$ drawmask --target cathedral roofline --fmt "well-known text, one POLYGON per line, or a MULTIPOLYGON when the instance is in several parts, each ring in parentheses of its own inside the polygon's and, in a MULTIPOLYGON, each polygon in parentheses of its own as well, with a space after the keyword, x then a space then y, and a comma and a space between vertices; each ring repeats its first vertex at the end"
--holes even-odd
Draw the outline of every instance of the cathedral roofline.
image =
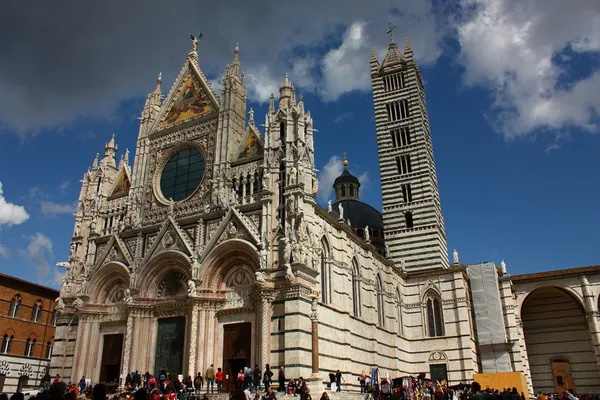
POLYGON ((591 265, 593 266, 588 266, 565 269, 563 269, 525 274, 511 276, 509 279, 512 281, 522 281, 539 279, 544 278, 555 278, 559 276, 570 276, 583 274, 590 273, 600 273, 600 265, 591 265))

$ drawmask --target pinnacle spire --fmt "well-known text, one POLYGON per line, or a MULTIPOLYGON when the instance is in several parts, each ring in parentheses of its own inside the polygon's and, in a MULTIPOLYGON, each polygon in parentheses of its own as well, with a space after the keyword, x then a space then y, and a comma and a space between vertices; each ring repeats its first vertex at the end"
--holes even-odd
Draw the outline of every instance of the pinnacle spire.
POLYGON ((248 113, 249 115, 249 123, 250 125, 254 125, 255 124, 254 115, 254 111, 251 107, 248 113))
POLYGON ((99 157, 99 153, 96 153, 96 155, 93 162, 92 167, 93 168, 94 168, 98 167, 99 157))
POLYGON ((271 93, 269 103, 269 111, 275 111, 274 102, 274 95, 275 94, 271 93))
POLYGON ((405 38, 405 48, 404 53, 406 58, 412 58, 413 52, 408 40, 408 38, 405 38))

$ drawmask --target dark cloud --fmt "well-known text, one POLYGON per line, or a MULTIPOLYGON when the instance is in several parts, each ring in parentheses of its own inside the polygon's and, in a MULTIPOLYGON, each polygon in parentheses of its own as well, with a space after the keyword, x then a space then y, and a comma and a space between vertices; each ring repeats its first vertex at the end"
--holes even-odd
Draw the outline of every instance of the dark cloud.
MULTIPOLYGON (((115 1, 35 0, 6 3, 0 16, 0 128, 26 133, 45 127, 67 123, 79 116, 111 116, 115 108, 123 99, 143 95, 152 90, 158 72, 163 71, 163 92, 167 91, 180 68, 190 47, 189 34, 202 32, 204 36, 199 45, 200 64, 211 80, 221 75, 225 64, 230 61, 236 40, 240 43, 242 68, 278 81, 295 60, 289 57, 297 47, 324 48, 318 44, 332 40, 338 47, 345 27, 357 21, 366 21, 365 38, 368 42, 357 56, 364 59, 366 75, 370 47, 385 48, 387 41, 385 31, 390 18, 398 27, 395 32, 398 38, 409 36, 414 49, 423 61, 434 61, 439 53, 440 25, 428 0, 404 2, 401 10, 393 9, 399 2, 371 0, 367 2, 363 0, 283 2, 274 0, 217 2, 184 0, 175 2, 153 1, 115 1)), ((325 82, 306 82, 302 83, 315 90, 325 82)), ((262 85, 261 77, 255 77, 256 85, 262 85)))

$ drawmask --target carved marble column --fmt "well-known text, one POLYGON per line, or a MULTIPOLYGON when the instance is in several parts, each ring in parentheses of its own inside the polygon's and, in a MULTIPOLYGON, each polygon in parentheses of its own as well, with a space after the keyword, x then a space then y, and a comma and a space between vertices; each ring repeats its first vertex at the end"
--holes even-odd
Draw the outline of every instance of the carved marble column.
POLYGON ((79 366, 84 364, 80 358, 80 350, 82 345, 84 332, 86 325, 86 321, 84 315, 79 315, 78 320, 77 333, 75 345, 73 353, 73 357, 70 380, 73 382, 78 382, 77 374, 79 366))
POLYGON ((260 337, 260 352, 259 364, 263 369, 266 364, 270 364, 270 330, 270 311, 271 303, 274 298, 273 294, 262 290, 259 294, 258 298, 260 302, 260 313, 259 311, 260 319, 259 325, 260 337))
MULTIPOLYGON (((131 313, 128 316, 127 321, 125 337, 124 349, 123 353, 122 376, 124 376, 129 373, 129 368, 131 349, 133 329, 133 317, 131 313)), ((121 379, 120 386, 123 387, 124 383, 124 379, 121 379)))
POLYGON ((321 377, 319 375, 320 370, 319 365, 319 352, 318 345, 319 343, 318 326, 319 321, 318 316, 318 296, 314 295, 312 296, 311 313, 310 317, 312 326, 311 333, 311 337, 312 345, 311 349, 312 359, 312 375, 307 380, 307 386, 311 388, 311 392, 315 394, 321 393, 323 390, 323 385, 321 377))
POLYGON ((204 376, 207 366, 204 364, 207 359, 205 352, 207 347, 205 342, 206 332, 206 310, 200 309, 197 314, 199 314, 198 317, 198 345, 200 346, 197 353, 197 371, 202 373, 202 376, 204 376))
POLYGON ((188 375, 192 377, 196 377, 196 351, 197 343, 198 321, 198 315, 199 307, 197 303, 194 303, 192 306, 190 322, 189 337, 189 350, 188 375))

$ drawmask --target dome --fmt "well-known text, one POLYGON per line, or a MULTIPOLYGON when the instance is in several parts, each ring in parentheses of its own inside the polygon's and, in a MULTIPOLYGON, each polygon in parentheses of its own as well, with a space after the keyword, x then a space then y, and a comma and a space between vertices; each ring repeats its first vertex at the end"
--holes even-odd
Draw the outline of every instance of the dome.
POLYGON ((343 183, 353 183, 359 186, 360 186, 360 183, 357 177, 353 176, 348 170, 349 169, 345 168, 342 174, 336 178, 334 182, 334 186, 343 183))
POLYGON ((339 204, 341 204, 343 209, 343 214, 344 220, 350 219, 351 227, 354 228, 364 228, 368 226, 369 228, 374 229, 383 230, 383 218, 380 212, 368 204, 352 199, 345 199, 333 203, 332 208, 333 213, 337 220, 339 217, 339 204))

